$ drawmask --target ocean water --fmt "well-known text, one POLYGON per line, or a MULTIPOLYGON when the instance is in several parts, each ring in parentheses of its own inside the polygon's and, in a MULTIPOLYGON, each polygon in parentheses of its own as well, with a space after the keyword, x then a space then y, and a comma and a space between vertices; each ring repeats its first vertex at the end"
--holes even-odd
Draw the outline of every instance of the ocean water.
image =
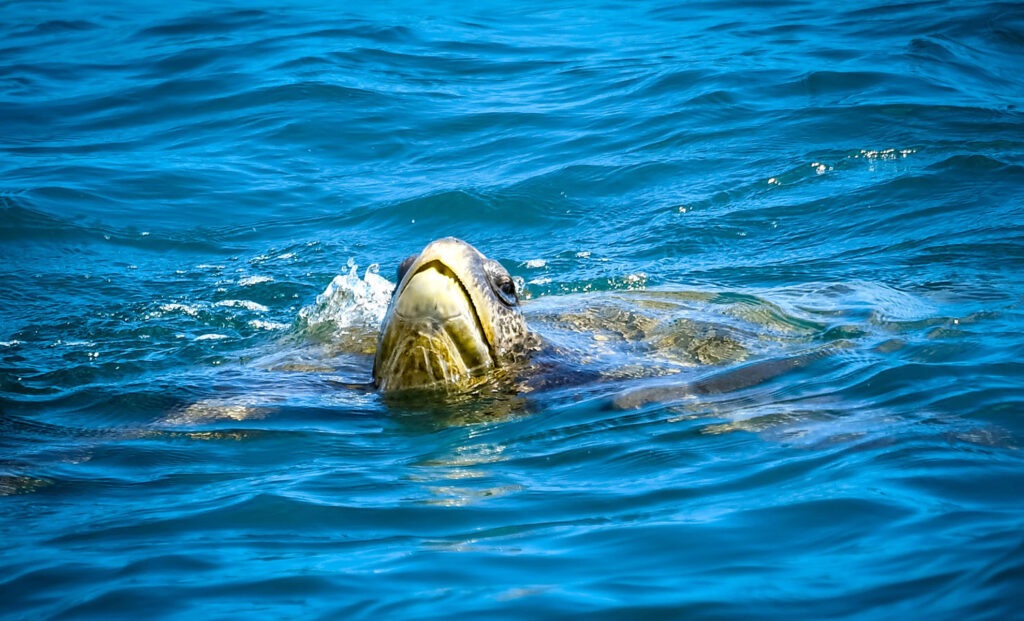
POLYGON ((1010 2, 603 2, 134 3, 0 2, 0 618, 50 618, 601 619, 1022 619, 1024 604, 1024 6, 1010 2), (387 401, 368 388, 373 337, 398 263, 436 237, 463 237, 506 266, 522 285, 524 314, 562 356, 551 386, 526 395, 421 404, 387 401), (815 350, 803 365, 776 365, 815 350), (718 390, 685 391, 702 381, 718 390))

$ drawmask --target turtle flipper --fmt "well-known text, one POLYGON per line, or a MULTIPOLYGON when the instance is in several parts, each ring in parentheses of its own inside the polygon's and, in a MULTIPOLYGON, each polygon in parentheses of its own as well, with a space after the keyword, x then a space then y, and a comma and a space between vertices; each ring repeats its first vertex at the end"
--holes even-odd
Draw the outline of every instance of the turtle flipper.
POLYGON ((652 385, 642 386, 625 391, 612 398, 610 404, 615 409, 636 409, 652 403, 670 403, 701 396, 729 393, 756 386, 794 370, 805 367, 820 359, 826 358, 838 350, 834 345, 792 356, 764 359, 721 370, 692 381, 685 381, 675 378, 652 385))

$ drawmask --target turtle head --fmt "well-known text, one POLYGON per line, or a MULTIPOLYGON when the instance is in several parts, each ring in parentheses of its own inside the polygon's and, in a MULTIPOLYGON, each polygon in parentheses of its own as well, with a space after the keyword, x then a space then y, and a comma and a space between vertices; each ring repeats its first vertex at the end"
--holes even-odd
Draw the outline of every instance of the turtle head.
POLYGON ((399 268, 397 285, 381 327, 373 368, 374 383, 382 391, 425 389, 459 392, 475 385, 493 370, 515 365, 527 355, 532 339, 519 308, 518 292, 510 275, 498 262, 486 257, 470 244, 454 238, 445 238, 430 243, 420 254, 407 258, 399 268))

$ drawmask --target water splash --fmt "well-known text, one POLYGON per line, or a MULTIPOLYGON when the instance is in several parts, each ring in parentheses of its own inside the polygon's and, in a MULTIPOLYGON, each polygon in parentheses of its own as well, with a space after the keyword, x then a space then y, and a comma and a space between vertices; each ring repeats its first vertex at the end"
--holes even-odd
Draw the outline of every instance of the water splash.
POLYGON ((315 304, 300 309, 299 318, 313 335, 334 339, 342 337, 363 337, 376 334, 388 306, 394 287, 393 283, 379 275, 379 267, 376 263, 367 267, 361 279, 358 274, 358 267, 351 258, 348 263, 349 270, 347 274, 336 276, 316 299, 315 304))

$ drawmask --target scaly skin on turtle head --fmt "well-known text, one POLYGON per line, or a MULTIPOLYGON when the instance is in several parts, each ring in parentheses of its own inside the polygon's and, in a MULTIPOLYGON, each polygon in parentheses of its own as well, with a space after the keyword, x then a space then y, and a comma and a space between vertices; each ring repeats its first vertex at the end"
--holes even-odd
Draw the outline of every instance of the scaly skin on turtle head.
POLYGON ((373 366, 374 385, 383 392, 425 389, 449 393, 466 391, 484 382, 489 374, 512 368, 521 363, 536 346, 536 337, 529 332, 519 308, 518 292, 510 275, 498 262, 486 257, 470 244, 454 238, 444 238, 431 243, 418 255, 406 259, 399 269, 397 286, 382 324, 373 366))

